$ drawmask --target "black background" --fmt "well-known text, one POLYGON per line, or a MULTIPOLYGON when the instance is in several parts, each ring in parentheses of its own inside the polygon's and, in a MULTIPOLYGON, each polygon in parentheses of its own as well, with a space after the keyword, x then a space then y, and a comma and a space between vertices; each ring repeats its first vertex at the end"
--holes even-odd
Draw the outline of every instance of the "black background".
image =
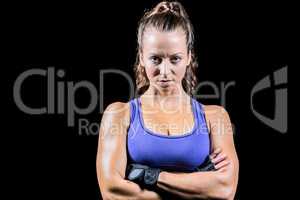
MULTIPOLYGON (((119 69, 128 73, 133 77, 133 64, 135 60, 137 22, 146 8, 154 6, 158 1, 112 1, 95 4, 83 3, 62 4, 58 3, 30 4, 19 4, 7 5, 4 19, 4 41, 5 45, 3 79, 8 81, 7 95, 9 102, 5 108, 8 112, 5 123, 8 139, 5 155, 10 170, 6 173, 9 177, 7 184, 14 189, 10 194, 11 199, 17 196, 34 199, 54 198, 71 199, 101 199, 97 182, 95 165, 98 139, 97 135, 79 135, 77 127, 67 127, 67 114, 37 115, 29 115, 22 112, 15 104, 13 98, 13 83, 23 71, 34 68, 46 69, 52 66, 57 70, 62 68, 67 74, 58 81, 71 81, 75 83, 86 79, 96 86, 99 93, 99 70, 104 69, 119 69)), ((284 2, 272 3, 218 3, 206 4, 196 1, 182 1, 195 27, 196 43, 196 51, 199 62, 198 77, 200 81, 211 81, 219 85, 223 82, 235 81, 235 86, 229 89, 226 100, 226 108, 236 129, 235 140, 240 162, 240 178, 236 199, 288 198, 291 194, 289 180, 293 148, 289 138, 291 133, 290 118, 288 133, 282 134, 259 121, 253 114, 250 107, 250 93, 253 86, 260 80, 276 70, 288 65, 290 69, 292 15, 291 6, 284 2)), ((46 78, 33 78, 24 83, 22 97, 27 104, 34 107, 46 105, 46 78)), ((116 101, 128 101, 128 86, 122 78, 114 76, 105 79, 104 106, 116 101)), ((272 117, 274 104, 273 91, 257 95, 254 102, 258 110, 266 116, 272 117)), ((76 96, 77 105, 85 108, 90 99, 88 92, 83 89, 76 96)), ((100 124, 101 114, 96 108, 93 113, 86 115, 76 115, 75 123, 81 117, 100 124)), ((220 99, 215 100, 199 100, 205 104, 220 104, 220 99)))

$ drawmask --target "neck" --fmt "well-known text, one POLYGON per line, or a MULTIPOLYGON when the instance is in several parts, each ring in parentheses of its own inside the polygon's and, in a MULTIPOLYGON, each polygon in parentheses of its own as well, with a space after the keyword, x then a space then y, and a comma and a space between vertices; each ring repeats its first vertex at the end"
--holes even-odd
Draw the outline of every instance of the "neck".
POLYGON ((147 91, 143 94, 143 100, 145 103, 146 101, 148 105, 166 105, 171 107, 175 107, 190 102, 190 96, 183 90, 182 86, 176 88, 171 90, 167 90, 163 91, 156 88, 150 85, 150 86, 147 91))

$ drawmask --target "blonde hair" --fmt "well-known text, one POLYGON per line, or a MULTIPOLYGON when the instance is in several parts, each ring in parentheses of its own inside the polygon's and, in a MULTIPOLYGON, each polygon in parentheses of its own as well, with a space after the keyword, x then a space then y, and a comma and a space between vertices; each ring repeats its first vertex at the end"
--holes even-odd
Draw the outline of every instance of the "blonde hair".
POLYGON ((197 80, 196 73, 198 66, 195 55, 194 50, 194 34, 193 27, 185 10, 181 3, 175 1, 171 2, 163 1, 158 4, 152 9, 144 14, 139 23, 137 35, 137 53, 136 60, 134 68, 135 75, 137 88, 137 93, 140 95, 144 93, 148 88, 150 84, 146 74, 145 67, 141 65, 140 60, 140 55, 142 47, 142 40, 145 29, 150 26, 155 28, 160 31, 170 31, 174 30, 179 27, 183 29, 186 35, 186 40, 188 51, 191 55, 191 62, 187 67, 185 75, 182 81, 182 85, 186 93, 192 96, 195 88, 197 84, 197 80))

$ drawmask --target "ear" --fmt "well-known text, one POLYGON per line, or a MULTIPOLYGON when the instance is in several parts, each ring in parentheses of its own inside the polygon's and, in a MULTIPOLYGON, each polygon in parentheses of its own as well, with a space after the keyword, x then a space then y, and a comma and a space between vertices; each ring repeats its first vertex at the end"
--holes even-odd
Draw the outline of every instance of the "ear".
POLYGON ((144 63, 142 50, 139 50, 139 61, 142 66, 145 66, 144 63))
POLYGON ((188 59, 187 66, 190 65, 192 57, 191 59, 191 50, 189 50, 188 53, 188 59))

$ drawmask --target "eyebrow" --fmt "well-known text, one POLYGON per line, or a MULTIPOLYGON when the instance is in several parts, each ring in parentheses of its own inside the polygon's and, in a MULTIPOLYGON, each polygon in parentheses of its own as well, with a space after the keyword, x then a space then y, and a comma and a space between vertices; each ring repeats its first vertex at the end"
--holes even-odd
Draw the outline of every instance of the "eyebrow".
MULTIPOLYGON (((150 56, 159 56, 164 57, 165 55, 161 53, 156 53, 152 52, 151 54, 150 52, 150 56)), ((183 55, 183 53, 181 52, 176 52, 176 53, 169 55, 172 56, 177 56, 175 55, 179 56, 177 55, 183 55)))

